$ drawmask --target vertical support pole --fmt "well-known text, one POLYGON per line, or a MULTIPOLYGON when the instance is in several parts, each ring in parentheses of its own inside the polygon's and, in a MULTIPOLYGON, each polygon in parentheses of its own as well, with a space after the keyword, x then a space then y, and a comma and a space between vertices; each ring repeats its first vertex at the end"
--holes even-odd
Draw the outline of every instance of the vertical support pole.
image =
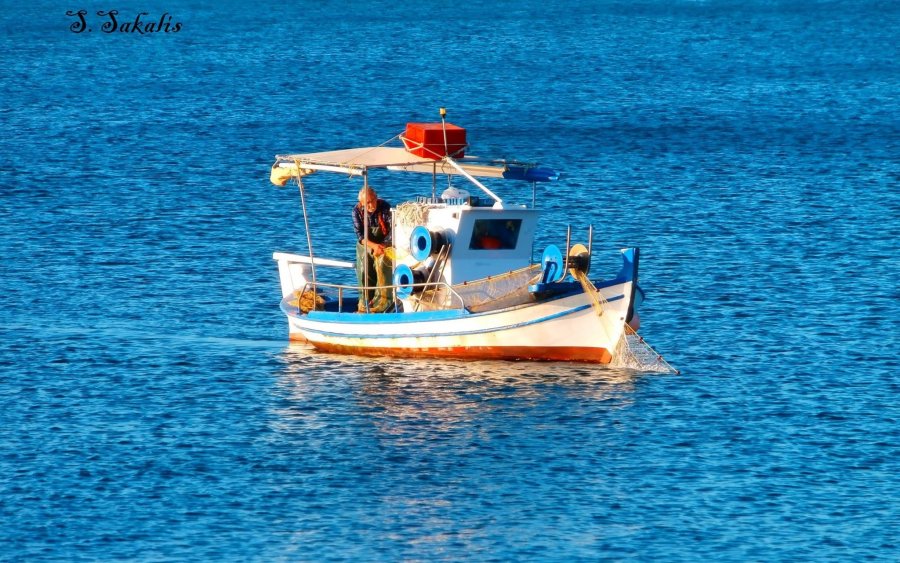
POLYGON ((589 242, 588 247, 589 260, 588 271, 590 271, 590 261, 592 261, 592 249, 593 229, 593 225, 591 224, 589 225, 588 242, 589 242))
POLYGON ((433 164, 432 181, 432 197, 430 203, 434 203, 437 201, 436 190, 436 167, 437 169, 436 162, 433 164))
MULTIPOLYGON (((444 156, 449 158, 449 147, 447 138, 446 127, 446 108, 442 107, 439 110, 441 120, 443 136, 445 152, 444 156)), ((448 184, 448 189, 452 187, 451 178, 452 177, 449 173, 447 176, 448 184)))
MULTIPOLYGON (((297 181, 301 197, 301 201, 308 247, 310 258, 310 264, 314 293, 316 289, 316 269, 311 239, 311 235, 309 227, 308 215, 305 200, 305 192, 301 176, 300 176, 298 172, 297 181)), ((299 171, 299 165, 297 165, 298 169, 299 171)))
POLYGON ((368 236, 369 230, 367 205, 368 197, 368 190, 367 169, 363 169, 363 184, 364 196, 362 206, 364 229, 364 237, 363 241, 364 249, 363 261, 362 265, 364 273, 363 279, 364 281, 363 286, 360 290, 362 294, 366 312, 369 312, 368 288, 369 284, 368 265, 369 258, 368 253, 368 236))
MULTIPOLYGON (((532 181, 532 209, 536 209, 536 181, 532 181)), ((534 248, 535 242, 534 237, 532 237, 531 250, 531 254, 530 263, 533 263, 534 253, 534 248)))

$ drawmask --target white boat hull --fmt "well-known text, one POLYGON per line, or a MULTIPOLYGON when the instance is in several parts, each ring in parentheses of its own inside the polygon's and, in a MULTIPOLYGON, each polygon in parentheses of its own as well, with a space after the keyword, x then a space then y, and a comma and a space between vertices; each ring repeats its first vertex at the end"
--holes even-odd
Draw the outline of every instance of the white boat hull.
POLYGON ((479 313, 468 313, 463 310, 378 314, 336 313, 317 311, 308 313, 288 312, 291 339, 307 342, 324 352, 415 357, 444 357, 515 360, 549 360, 609 363, 626 328, 626 320, 632 301, 633 282, 627 281, 599 289, 599 307, 588 293, 583 292, 502 310, 479 313))

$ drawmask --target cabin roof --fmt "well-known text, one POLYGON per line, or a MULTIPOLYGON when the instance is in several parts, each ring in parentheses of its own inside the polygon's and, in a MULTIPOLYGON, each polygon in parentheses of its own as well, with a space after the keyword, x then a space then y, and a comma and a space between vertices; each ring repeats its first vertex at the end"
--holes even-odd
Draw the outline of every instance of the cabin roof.
MULTIPOLYGON (((354 175, 361 175, 368 168, 382 168, 398 171, 415 172, 433 174, 460 174, 459 170, 445 160, 435 160, 411 154, 405 148, 378 146, 346 149, 331 151, 310 153, 277 155, 275 167, 289 170, 295 175, 306 175, 316 170, 354 175)), ((540 181, 555 179, 555 173, 545 168, 538 168, 536 164, 504 160, 491 160, 468 156, 454 160, 471 176, 540 181), (536 177, 528 172, 541 171, 536 177), (546 177, 548 172, 553 177, 546 177)))

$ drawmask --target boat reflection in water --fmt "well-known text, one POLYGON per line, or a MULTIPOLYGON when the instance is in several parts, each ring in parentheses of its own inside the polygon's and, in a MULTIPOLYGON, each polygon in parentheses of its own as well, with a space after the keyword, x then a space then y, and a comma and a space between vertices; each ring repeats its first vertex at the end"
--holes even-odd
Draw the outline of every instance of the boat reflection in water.
MULTIPOLYGON (((588 489, 609 478, 610 459, 622 458, 622 443, 634 443, 634 418, 641 416, 635 402, 637 385, 646 380, 641 372, 566 362, 557 363, 379 358, 323 353, 300 343, 282 349, 268 418, 270 442, 284 471, 290 472, 293 481, 279 493, 298 502, 295 519, 285 525, 294 532, 290 541, 297 553, 343 533, 350 527, 359 544, 413 546, 430 553, 483 553, 485 542, 510 541, 548 530, 540 523, 546 514, 580 514, 573 522, 583 522, 596 508, 588 489)), ((581 531, 567 526, 565 519, 551 524, 553 534, 575 535, 581 531)), ((351 553, 351 558, 368 559, 372 553, 351 553)))
POLYGON ((633 403, 632 394, 642 373, 622 368, 596 369, 589 365, 560 362, 541 363, 523 362, 421 359, 372 358, 322 353, 307 345, 291 344, 280 355, 284 365, 279 382, 280 393, 290 402, 277 412, 285 424, 301 420, 306 424, 323 424, 318 418, 345 418, 351 425, 363 418, 376 424, 380 433, 401 435, 408 440, 432 440, 444 431, 458 431, 461 424, 475 423, 484 418, 541 415, 546 416, 590 417, 612 410, 628 408, 633 403))

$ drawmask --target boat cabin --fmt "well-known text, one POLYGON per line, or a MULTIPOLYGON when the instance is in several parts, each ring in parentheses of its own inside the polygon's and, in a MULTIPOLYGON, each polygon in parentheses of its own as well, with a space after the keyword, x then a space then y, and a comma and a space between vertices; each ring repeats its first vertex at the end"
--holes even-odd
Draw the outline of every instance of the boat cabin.
POLYGON ((409 265, 411 269, 430 260, 438 260, 442 247, 447 255, 440 279, 451 285, 499 274, 528 266, 531 262, 535 234, 539 211, 523 207, 505 207, 501 208, 455 203, 424 203, 428 219, 421 225, 416 225, 411 229, 409 237, 400 238, 405 233, 407 225, 398 225, 395 241, 399 262, 409 265))

